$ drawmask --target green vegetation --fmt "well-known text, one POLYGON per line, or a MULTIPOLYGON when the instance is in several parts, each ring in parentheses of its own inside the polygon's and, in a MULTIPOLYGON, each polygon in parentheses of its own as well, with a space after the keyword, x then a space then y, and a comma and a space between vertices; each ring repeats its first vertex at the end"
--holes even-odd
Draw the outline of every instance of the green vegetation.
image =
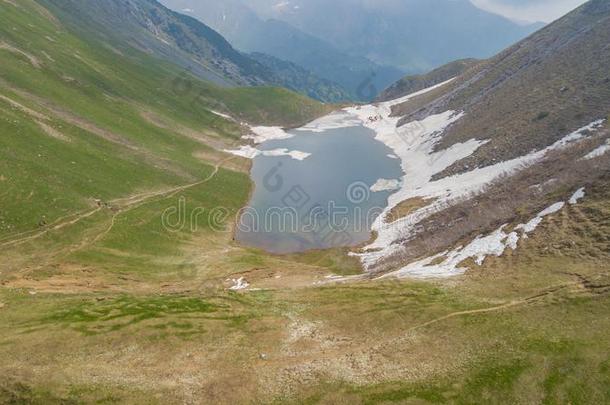
MULTIPOLYGON (((189 183, 206 177, 212 170, 209 164, 193 156, 198 151, 213 153, 212 145, 229 145, 238 141, 243 131, 237 124, 213 114, 210 110, 224 111, 240 119, 259 124, 296 125, 322 113, 327 107, 286 90, 273 88, 222 89, 185 74, 178 68, 133 49, 128 56, 121 55, 91 35, 78 37, 35 3, 30 0, 15 5, 5 2, 0 5, 0 38, 2 61, 0 68, 0 85, 3 97, 0 101, 0 130, 3 134, 0 146, 0 173, 3 187, 1 237, 35 229, 41 223, 50 223, 61 216, 89 207, 93 198, 107 201, 143 190, 159 189, 189 183), (155 124, 143 114, 151 114, 168 123, 165 128, 155 124), (189 128, 191 137, 184 136, 178 128, 189 128)), ((226 172, 224 180, 246 184, 244 175, 226 172)), ((244 202, 227 195, 226 203, 234 206, 244 202)))
POLYGON ((0 337, 0 403, 247 403, 256 402, 335 403, 606 403, 610 401, 610 339, 608 255, 610 180, 604 176, 592 177, 584 200, 544 220, 537 231, 506 257, 488 259, 482 267, 450 281, 364 281, 329 285, 329 274, 357 274, 358 263, 341 249, 278 257, 235 245, 231 230, 235 216, 249 196, 248 165, 219 151, 238 142, 244 128, 213 113, 212 109, 255 123, 297 125, 329 108, 287 91, 269 88, 223 89, 200 81, 135 49, 126 54, 90 34, 77 35, 33 1, 0 1, 0 337), (232 291, 241 281, 251 283, 252 291, 232 291))

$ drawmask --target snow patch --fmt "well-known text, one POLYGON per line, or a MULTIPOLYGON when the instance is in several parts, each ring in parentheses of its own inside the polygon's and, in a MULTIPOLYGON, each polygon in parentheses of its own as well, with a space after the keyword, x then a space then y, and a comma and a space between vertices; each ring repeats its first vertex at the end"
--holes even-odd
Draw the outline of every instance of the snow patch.
POLYGON ((233 279, 229 280, 233 283, 233 286, 228 289, 235 291, 242 290, 243 290, 249 287, 249 283, 246 281, 244 277, 240 277, 239 279, 233 279))
POLYGON ((295 129, 295 131, 320 133, 334 129, 354 127, 361 125, 361 121, 349 113, 345 110, 340 110, 317 119, 300 128, 295 129))
MULTIPOLYGON (((446 252, 408 265, 396 272, 384 276, 381 278, 393 277, 442 278, 454 276, 463 274, 468 268, 458 267, 461 263, 470 258, 474 259, 477 265, 482 265, 487 256, 492 255, 498 257, 502 255, 506 248, 509 235, 502 230, 507 226, 505 225, 486 237, 480 236, 465 247, 460 247, 450 252, 446 252), (433 264, 443 258, 446 258, 438 264, 433 264)), ((515 245, 514 236, 511 234, 510 244, 515 245)))
POLYGON ((530 233, 534 231, 540 224, 546 216, 553 214, 561 210, 565 206, 565 202, 558 202, 541 212, 534 218, 527 223, 518 225, 514 230, 519 230, 523 231, 525 238, 530 233))
POLYGON ((211 113, 220 117, 224 118, 228 120, 234 120, 232 116, 213 110, 209 110, 211 113))
POLYGON ((247 135, 243 137, 243 139, 252 140, 256 144, 260 144, 267 141, 274 140, 280 140, 292 138, 294 136, 286 132, 283 128, 279 127, 254 126, 250 128, 254 135, 247 135))
POLYGON ((386 222, 387 213, 382 215, 373 223, 373 229, 378 234, 378 238, 364 249, 364 253, 352 254, 359 257, 366 269, 371 268, 381 260, 404 249, 398 241, 407 240, 415 235, 415 225, 431 215, 474 193, 481 193, 486 185, 506 174, 510 174, 539 162, 550 151, 564 148, 584 138, 587 133, 595 130, 603 124, 604 120, 595 121, 569 134, 549 147, 518 158, 482 168, 476 168, 468 172, 448 177, 435 181, 430 180, 433 175, 440 172, 455 162, 472 154, 483 142, 472 140, 463 144, 457 144, 444 151, 432 152, 432 148, 443 129, 460 118, 461 114, 449 112, 443 114, 429 117, 422 121, 407 124, 414 128, 419 128, 419 132, 415 134, 413 142, 396 146, 396 137, 404 127, 395 129, 393 138, 387 139, 383 134, 379 137, 401 157, 405 175, 402 182, 403 186, 398 192, 390 197, 387 212, 403 201, 413 198, 433 199, 433 203, 416 211, 405 217, 391 223, 386 222))
POLYGON ((553 214, 559 211, 565 206, 565 202, 558 202, 544 210, 526 224, 520 224, 510 233, 505 233, 506 224, 487 236, 478 236, 468 245, 464 247, 459 247, 452 251, 439 254, 410 264, 399 270, 380 277, 385 278, 395 277, 402 278, 408 277, 417 278, 445 278, 463 274, 468 269, 459 265, 469 259, 473 259, 478 266, 482 266, 488 256, 501 257, 507 249, 517 250, 519 239, 526 239, 528 234, 534 231, 546 216, 553 214))
POLYGON ((225 150, 225 152, 238 156, 243 157, 249 159, 253 159, 259 156, 278 157, 283 156, 287 156, 295 160, 303 161, 304 160, 311 156, 311 154, 306 152, 298 151, 290 151, 285 148, 263 151, 255 148, 251 146, 245 145, 236 150, 225 150))
POLYGON ((607 140, 605 144, 595 149, 584 157, 585 160, 588 160, 603 156, 605 154, 609 151, 610 151, 610 139, 608 140, 607 140))
POLYGON ((388 180, 390 179, 379 179, 374 185, 369 188, 373 192, 391 191, 396 190, 400 188, 401 184, 400 180, 394 179, 388 180))
POLYGON ((581 188, 575 192, 572 196, 569 201, 569 204, 572 205, 578 204, 579 201, 585 197, 585 188, 581 188))

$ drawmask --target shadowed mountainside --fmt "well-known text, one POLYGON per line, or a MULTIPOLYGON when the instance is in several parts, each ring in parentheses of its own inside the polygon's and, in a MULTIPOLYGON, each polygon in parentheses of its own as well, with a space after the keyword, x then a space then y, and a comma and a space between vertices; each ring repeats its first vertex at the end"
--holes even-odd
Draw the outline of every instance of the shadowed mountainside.
POLYGON ((467 70, 477 65, 481 61, 474 59, 465 59, 449 63, 438 68, 428 73, 420 75, 407 76, 389 87, 378 96, 377 101, 387 101, 399 98, 405 95, 417 92, 424 89, 431 87, 461 75, 467 70))

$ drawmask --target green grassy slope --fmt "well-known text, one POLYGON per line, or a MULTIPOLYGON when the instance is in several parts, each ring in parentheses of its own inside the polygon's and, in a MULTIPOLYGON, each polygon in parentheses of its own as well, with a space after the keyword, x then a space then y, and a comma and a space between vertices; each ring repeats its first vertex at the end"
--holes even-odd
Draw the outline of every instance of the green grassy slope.
POLYGON ((8 400, 41 403, 68 401, 81 402, 162 403, 191 401, 198 403, 339 403, 374 404, 378 403, 467 404, 477 403, 512 404, 516 403, 571 404, 607 403, 610 399, 608 312, 610 281, 608 274, 608 176, 589 186, 585 200, 545 220, 537 233, 510 256, 488 260, 482 270, 465 275, 457 284, 413 281, 368 283, 251 292, 247 294, 208 290, 157 293, 67 292, 40 292, 34 296, 23 289, 0 289, 0 352, 4 360, 0 368, 7 377, 0 380, 0 395, 8 400), (65 341, 79 342, 66 348, 65 341))
MULTIPOLYGON (((322 105, 285 90, 273 88, 223 89, 200 81, 171 65, 152 58, 133 48, 127 56, 93 37, 77 37, 45 9, 31 0, 16 3, 2 2, 0 16, 0 110, 1 146, 0 173, 5 191, 1 198, 3 220, 0 237, 5 238, 17 233, 36 229, 40 224, 89 206, 92 198, 108 201, 138 191, 174 186, 205 178, 212 170, 211 164, 193 156, 197 151, 213 153, 212 146, 227 145, 237 141, 243 132, 241 127, 210 112, 217 109, 245 121, 261 124, 293 125, 307 120, 326 110, 322 105), (146 117, 151 115, 170 124, 159 126, 146 117), (194 135, 190 137, 178 133, 177 128, 188 128, 194 135)), ((245 184, 244 175, 227 173, 228 177, 245 184)))

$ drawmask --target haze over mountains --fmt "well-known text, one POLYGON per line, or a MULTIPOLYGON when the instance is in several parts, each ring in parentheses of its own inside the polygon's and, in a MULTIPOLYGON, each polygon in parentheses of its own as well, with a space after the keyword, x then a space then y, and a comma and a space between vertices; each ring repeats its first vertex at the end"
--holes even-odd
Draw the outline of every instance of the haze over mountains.
POLYGON ((281 20, 262 18, 243 0, 211 1, 167 0, 162 3, 173 9, 198 18, 224 35, 235 47, 246 52, 254 52, 267 54, 283 60, 295 63, 323 78, 339 84, 355 100, 370 100, 379 89, 383 89, 404 75, 403 71, 397 68, 378 65, 363 57, 351 55, 338 49, 330 43, 302 31, 281 20), (371 93, 368 84, 373 84, 376 91, 371 93))
POLYGON ((578 6, 586 2, 586 0, 472 0, 473 4, 481 8, 504 16, 519 22, 535 22, 540 21, 548 23, 564 15, 574 9, 578 6))
POLYGON ((522 25, 475 7, 467 0, 386 0, 382 1, 340 0, 331 2, 319 0, 302 0, 279 2, 271 0, 246 1, 242 0, 217 1, 163 0, 165 5, 197 17, 224 35, 239 49, 249 52, 263 52, 293 62, 315 72, 318 76, 337 82, 353 94, 364 91, 358 88, 375 71, 372 83, 379 92, 401 77, 399 71, 410 73, 424 72, 454 60, 468 57, 485 58, 540 28, 540 24, 522 25))

